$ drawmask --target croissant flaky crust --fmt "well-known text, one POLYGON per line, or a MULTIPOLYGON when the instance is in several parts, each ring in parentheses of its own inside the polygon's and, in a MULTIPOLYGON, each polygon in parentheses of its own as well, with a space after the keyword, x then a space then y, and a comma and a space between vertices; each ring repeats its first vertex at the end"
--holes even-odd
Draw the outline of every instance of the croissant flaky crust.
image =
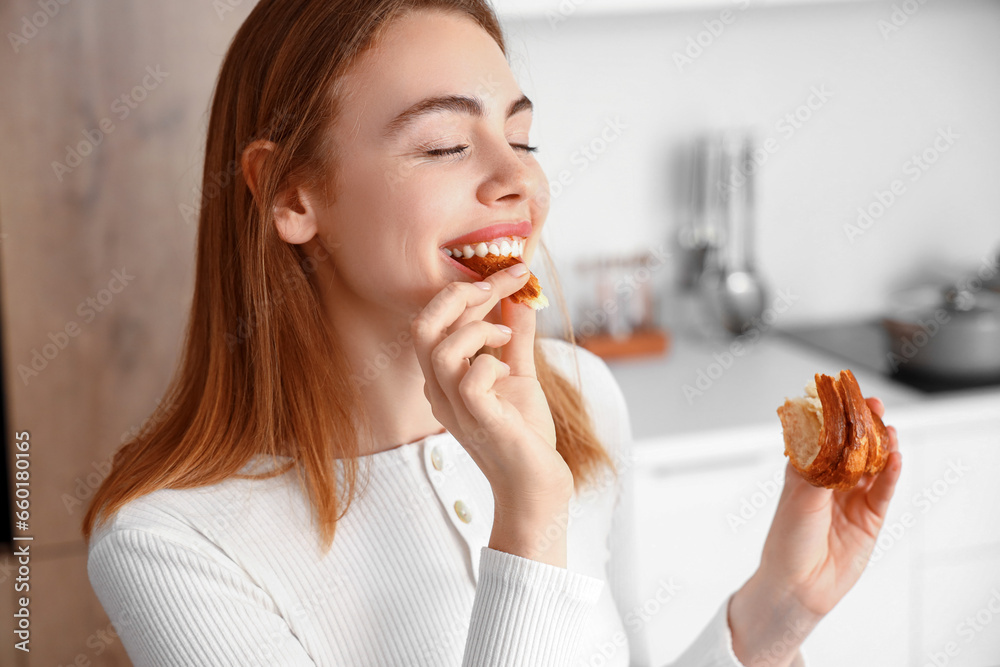
POLYGON ((839 490, 853 489, 864 473, 876 474, 883 469, 888 457, 889 439, 888 432, 880 417, 870 410, 850 369, 840 371, 839 379, 817 373, 813 383, 806 387, 806 396, 787 400, 777 411, 782 424, 786 455, 793 466, 807 482, 815 486, 839 490))
MULTIPOLYGON (((476 272, 483 278, 522 261, 520 258, 512 256, 498 256, 489 254, 482 257, 475 255, 471 257, 455 257, 454 259, 476 272)), ((536 310, 546 307, 549 303, 547 297, 542 293, 539 282, 534 274, 529 273, 528 282, 519 290, 509 296, 514 303, 523 303, 536 310)))

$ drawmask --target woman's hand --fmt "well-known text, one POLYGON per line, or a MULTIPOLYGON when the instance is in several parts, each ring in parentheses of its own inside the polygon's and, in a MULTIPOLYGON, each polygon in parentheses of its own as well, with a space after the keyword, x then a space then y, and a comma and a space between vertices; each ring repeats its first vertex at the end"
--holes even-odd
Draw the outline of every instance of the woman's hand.
MULTIPOLYGON (((874 547, 901 471, 901 460, 895 428, 889 426, 889 457, 883 470, 875 476, 865 474, 853 490, 838 492, 809 485, 789 464, 786 469, 785 483, 765 545, 759 569, 732 598, 729 613, 735 654, 748 667, 790 665, 798 647, 820 619, 830 611, 859 579, 874 547)), ((878 398, 867 398, 868 406, 881 417, 885 408, 878 398)))
POLYGON ((546 526, 567 509, 573 490, 573 475, 556 448, 554 423, 544 394, 537 379, 534 362, 535 311, 525 305, 512 303, 507 297, 527 283, 527 265, 520 263, 493 274, 480 283, 454 282, 438 293, 412 322, 414 346, 425 378, 425 392, 435 417, 462 444, 490 482, 494 496, 494 529, 490 547, 565 567, 565 540, 539 540, 546 526), (510 332, 482 319, 501 301, 501 319, 510 332), (474 355, 484 346, 501 347, 501 361, 489 354, 474 355), (523 267, 526 272, 518 276, 512 271, 523 267))

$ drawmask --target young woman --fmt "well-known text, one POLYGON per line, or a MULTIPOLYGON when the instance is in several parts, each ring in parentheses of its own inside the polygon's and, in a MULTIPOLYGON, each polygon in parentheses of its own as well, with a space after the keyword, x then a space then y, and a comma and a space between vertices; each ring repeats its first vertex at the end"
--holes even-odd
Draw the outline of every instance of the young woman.
MULTIPOLYGON (((135 665, 627 665, 637 623, 622 624, 634 604, 628 583, 629 427, 623 397, 604 363, 571 343, 535 337, 535 311, 507 298, 528 280, 520 265, 479 280, 445 253, 453 244, 512 236, 526 264, 534 257, 548 208, 548 184, 527 143, 532 110, 509 70, 498 20, 482 0, 261 0, 235 36, 219 75, 208 130, 194 300, 181 367, 150 427, 120 450, 84 521, 90 580, 135 665)), ((901 466, 896 450, 883 473, 845 494, 814 488, 790 471, 757 573, 726 601, 676 665, 803 665, 798 644, 857 580, 880 528, 901 466)))

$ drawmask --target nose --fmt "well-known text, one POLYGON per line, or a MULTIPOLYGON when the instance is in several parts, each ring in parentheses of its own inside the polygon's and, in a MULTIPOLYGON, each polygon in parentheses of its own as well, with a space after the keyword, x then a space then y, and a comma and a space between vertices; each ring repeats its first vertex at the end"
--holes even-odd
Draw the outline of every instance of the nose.
POLYGON ((532 159, 526 159, 525 154, 503 140, 497 146, 491 149, 487 159, 486 176, 478 189, 477 195, 482 204, 492 205, 498 202, 515 204, 531 200, 539 190, 542 176, 540 166, 532 159))

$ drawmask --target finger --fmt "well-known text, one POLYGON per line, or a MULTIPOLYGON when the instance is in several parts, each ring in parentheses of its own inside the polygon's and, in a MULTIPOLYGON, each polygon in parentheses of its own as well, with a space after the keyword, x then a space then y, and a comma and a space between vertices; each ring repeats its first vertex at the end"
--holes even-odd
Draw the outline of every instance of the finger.
POLYGON ((444 339, 455 321, 469 306, 496 300, 489 290, 484 290, 470 283, 460 282, 453 282, 435 296, 417 315, 411 323, 411 335, 416 356, 429 386, 427 392, 432 400, 443 398, 443 394, 435 376, 431 359, 431 353, 444 339))
POLYGON ((870 489, 876 478, 876 476, 867 472, 862 474, 861 478, 855 486, 847 492, 852 494, 865 493, 870 489))
MULTIPOLYGON (((492 355, 482 354, 474 360, 471 367, 461 380, 458 388, 466 409, 475 422, 487 429, 494 431, 502 427, 502 411, 500 403, 493 389, 498 380, 511 374, 509 366, 492 355)), ((477 427, 473 433, 481 432, 477 427)))
POLYGON ((901 454, 897 451, 890 454, 885 467, 876 477, 867 494, 866 499, 869 508, 874 515, 878 517, 880 523, 884 518, 901 472, 901 454))
POLYGON ((881 418, 884 414, 885 410, 885 407, 883 403, 879 398, 875 397, 868 397, 866 401, 872 412, 881 418))
POLYGON ((526 272, 520 276, 515 276, 511 271, 517 266, 526 266, 522 261, 490 275, 482 281, 490 285, 492 291, 491 298, 480 304, 467 308, 465 312, 460 315, 456 321, 456 326, 460 326, 470 321, 486 319, 487 314, 491 312, 502 298, 516 292, 528 282, 530 273, 526 272))
POLYGON ((780 501, 784 501, 785 496, 795 496, 793 504, 798 510, 807 512, 819 510, 828 503, 833 491, 829 489, 814 486, 804 479, 800 473, 788 461, 785 472, 785 483, 780 501))
MULTIPOLYGON (((863 497, 873 485, 878 475, 865 472, 861 477, 857 485, 848 491, 852 496, 863 497)), ((887 447, 887 456, 886 465, 888 465, 888 455, 895 451, 898 451, 898 440, 896 428, 893 426, 886 426, 889 440, 887 447)))
POLYGON ((485 345, 498 347, 508 341, 511 334, 503 331, 493 323, 477 320, 466 324, 444 339, 432 353, 432 366, 434 375, 461 422, 467 422, 470 418, 460 392, 460 383, 468 373, 476 353, 485 345))
POLYGON ((526 304, 514 303, 508 298, 503 298, 501 302, 501 320, 513 331, 511 339, 501 350, 501 359, 510 366, 512 375, 536 378, 534 355, 534 346, 536 326, 536 311, 526 304))

